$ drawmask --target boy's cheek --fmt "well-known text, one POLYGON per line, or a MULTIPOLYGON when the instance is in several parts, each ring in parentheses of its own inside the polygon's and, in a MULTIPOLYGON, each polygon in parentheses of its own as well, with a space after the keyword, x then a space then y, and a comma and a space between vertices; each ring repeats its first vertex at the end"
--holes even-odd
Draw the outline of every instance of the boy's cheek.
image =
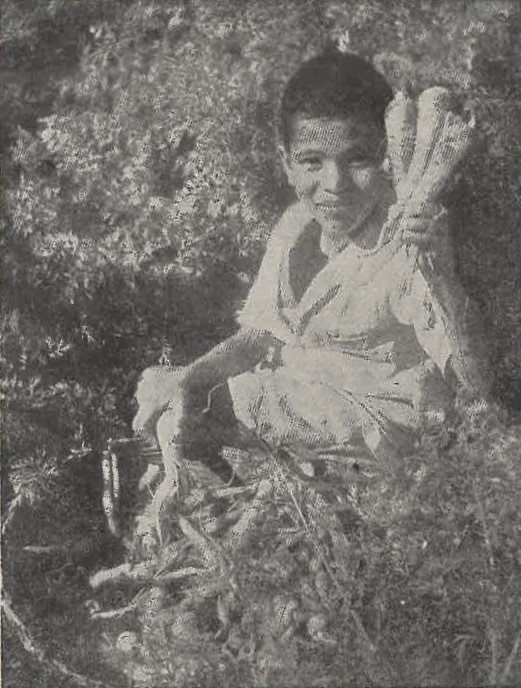
POLYGON ((297 164, 293 163, 286 168, 286 173, 288 182, 295 192, 299 197, 308 193, 312 192, 313 188, 316 187, 316 179, 309 171, 297 164))
POLYGON ((369 167, 365 168, 355 169, 351 173, 354 184, 360 189, 365 191, 371 189, 375 184, 377 180, 378 174, 378 170, 373 167, 369 167))
POLYGON ((300 187, 295 187, 295 192, 298 198, 303 200, 306 199, 311 199, 313 196, 313 188, 311 187, 302 186, 300 187))
POLYGON ((293 180, 294 181, 292 185, 296 195, 299 199, 312 198, 317 189, 318 184, 315 180, 311 179, 307 179, 301 176, 293 180))

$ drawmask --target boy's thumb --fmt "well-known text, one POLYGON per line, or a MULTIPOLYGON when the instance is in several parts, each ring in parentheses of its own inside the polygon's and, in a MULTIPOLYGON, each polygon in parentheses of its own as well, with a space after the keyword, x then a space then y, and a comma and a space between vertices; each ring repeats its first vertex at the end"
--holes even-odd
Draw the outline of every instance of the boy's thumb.
POLYGON ((145 404, 141 403, 132 423, 132 429, 135 434, 150 436, 155 434, 153 428, 158 417, 157 406, 152 404, 145 404))

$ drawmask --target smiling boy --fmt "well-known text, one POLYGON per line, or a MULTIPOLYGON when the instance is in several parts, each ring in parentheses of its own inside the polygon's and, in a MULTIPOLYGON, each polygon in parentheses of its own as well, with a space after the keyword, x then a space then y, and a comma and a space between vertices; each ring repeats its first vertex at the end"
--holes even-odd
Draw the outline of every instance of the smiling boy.
MULTIPOLYGON (((468 387, 476 383, 471 359, 458 336, 462 306, 446 312, 434 296, 428 276, 418 269, 406 249, 379 243, 381 231, 395 198, 391 181, 382 166, 386 148, 384 114, 394 94, 384 79, 369 63, 353 55, 331 51, 305 62, 287 85, 281 107, 282 160, 297 201, 284 214, 270 238, 260 270, 239 318, 240 331, 184 369, 146 371, 137 394, 140 406, 133 428, 153 435, 160 415, 159 442, 195 458, 202 457, 211 432, 205 429, 213 414, 213 429, 226 422, 226 398, 231 401, 232 415, 272 445, 292 443, 322 450, 343 447, 378 457, 407 454, 425 426, 442 421, 452 405, 455 378, 468 387), (210 413, 203 413, 209 391, 220 387, 229 392, 224 401, 213 401, 210 413)), ((408 224, 408 240, 428 235, 430 219, 420 217, 408 224)), ((461 303, 462 294, 451 276, 452 303, 461 303)))

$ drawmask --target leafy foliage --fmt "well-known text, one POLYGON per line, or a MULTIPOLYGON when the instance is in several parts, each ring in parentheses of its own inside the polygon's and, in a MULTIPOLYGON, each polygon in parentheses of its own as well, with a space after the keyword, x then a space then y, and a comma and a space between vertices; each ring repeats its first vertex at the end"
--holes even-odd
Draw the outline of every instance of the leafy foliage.
MULTIPOLYGON (((257 254, 257 240, 273 217, 273 198, 263 197, 264 214, 252 204, 259 196, 247 190, 273 182, 274 145, 266 152, 274 122, 265 121, 265 130, 257 130, 263 109, 271 96, 275 77, 267 82, 266 72, 274 56, 262 58, 262 37, 247 28, 251 21, 256 28, 269 9, 250 10, 236 29, 232 5, 212 11, 203 4, 189 8, 165 2, 161 5, 135 4, 112 27, 105 22, 96 28, 92 45, 86 46, 78 74, 63 82, 55 113, 42 120, 37 136, 21 131, 12 153, 12 167, 20 182, 5 194, 9 219, 5 287, 8 298, 5 355, 14 378, 22 372, 34 387, 29 406, 59 406, 60 424, 69 443, 78 432, 87 446, 104 446, 108 434, 114 434, 129 417, 128 404, 137 371, 164 355, 180 363, 231 331, 236 301, 250 281, 257 254), (237 34, 243 35, 245 59, 233 53, 240 44, 237 34), (63 403, 64 393, 75 402, 63 403)), ((283 31, 273 15, 263 30, 283 31)), ((7 412, 22 401, 7 393, 7 412)), ((11 450, 8 438, 7 454, 21 458, 19 445, 11 450)), ((301 7, 285 18, 290 26, 293 15, 303 20, 301 7)))
MULTIPOLYGON (((140 370, 159 361, 181 365, 233 331, 235 311, 255 272, 264 239, 289 197, 277 161, 276 109, 283 83, 300 61, 333 39, 374 60, 395 86, 417 91, 438 82, 452 87, 459 106, 475 112, 480 136, 447 200, 454 222, 453 232, 460 274, 470 294, 479 301, 491 338, 497 397, 513 406, 521 402, 520 349, 519 217, 521 144, 518 135, 521 80, 519 35, 521 15, 514 0, 468 3, 355 0, 220 1, 124 0, 97 2, 46 0, 37 3, 5 2, 2 48, 7 68, 6 97, 1 114, 4 142, 2 359, 3 373, 3 451, 9 495, 36 504, 47 499, 55 478, 72 465, 86 466, 106 445, 108 438, 128 435, 133 388, 140 370)), ((397 578, 395 592, 385 599, 388 629, 412 628, 419 638, 438 636, 461 615, 459 651, 477 660, 475 677, 490 676, 493 655, 499 681, 517 632, 507 612, 511 589, 493 576, 515 564, 499 562, 495 549, 493 572, 476 505, 480 503, 488 526, 490 547, 511 552, 517 511, 514 501, 501 513, 498 484, 507 496, 518 480, 509 430, 499 424, 489 438, 476 429, 479 441, 467 443, 467 418, 454 441, 455 462, 434 442, 427 462, 430 477, 420 480, 417 495, 439 486, 445 511, 428 501, 399 525, 399 506, 388 507, 397 520, 390 540, 373 533, 357 545, 365 564, 364 585, 397 578), (441 574, 425 568, 424 584, 441 579, 441 589, 428 588, 429 604, 417 602, 434 625, 427 633, 423 620, 407 614, 397 600, 422 597, 408 576, 424 552, 422 542, 436 543, 441 574), (451 539, 460 522, 477 517, 470 530, 472 557, 463 559, 451 539), (489 634, 487 616, 493 607, 503 630, 489 634), (494 484, 489 458, 511 477, 494 484), (466 573, 446 572, 451 552, 466 573), (478 586, 486 569, 495 583, 489 589, 478 586), (396 559, 391 558, 390 541, 396 544, 396 559), (476 480, 476 495, 469 485, 469 476, 476 480)), ((356 637, 351 618, 345 620, 346 638, 356 637)), ((294 640, 287 664, 303 647, 294 640)), ((99 490, 94 471, 90 490, 99 490)), ((367 671, 353 665, 353 676, 367 671)))
MULTIPOLYGON (((18 593, 27 616, 55 590, 75 612, 55 630, 66 633, 75 619, 82 620, 69 659, 76 671, 89 665, 75 647, 87 642, 98 651, 97 672, 113 668, 113 686, 131 680, 135 686, 213 686, 460 685, 513 685, 521 677, 519 583, 521 520, 519 509, 521 431, 519 424, 498 408, 460 398, 460 414, 452 425, 428 437, 400 466, 360 465, 354 458, 318 455, 302 448, 282 447, 272 449, 249 437, 249 449, 228 448, 225 453, 241 483, 227 486, 201 464, 185 464, 182 469, 184 489, 171 511, 164 512, 152 539, 139 528, 122 565, 90 576, 95 592, 85 608, 85 584, 80 585, 74 567, 57 584, 43 565, 44 580, 28 576, 27 558, 19 556, 13 571, 33 585, 18 593)), ((71 558, 82 561, 74 535, 92 533, 78 513, 58 541, 75 552, 71 558)), ((36 523, 57 510, 49 502, 36 508, 36 523)), ((47 526, 33 526, 33 533, 53 530, 49 519, 47 526)), ((21 546, 31 537, 26 530, 17 536, 21 546)), ((55 479, 55 488, 68 484, 63 475, 55 479)))
POLYGON ((147 580, 131 592, 137 602, 135 619, 117 628, 107 646, 108 656, 140 686, 175 685, 320 686, 351 685, 492 685, 515 682, 521 674, 518 580, 521 527, 518 499, 521 477, 517 459, 521 444, 521 432, 500 409, 460 398, 462 413, 454 425, 426 438, 400 468, 377 464, 357 467, 353 458, 320 456, 302 448, 258 446, 247 451, 227 450, 242 485, 228 488, 200 466, 185 466, 193 485, 179 499, 171 516, 159 525, 165 538, 132 553, 132 561, 147 561, 147 580))

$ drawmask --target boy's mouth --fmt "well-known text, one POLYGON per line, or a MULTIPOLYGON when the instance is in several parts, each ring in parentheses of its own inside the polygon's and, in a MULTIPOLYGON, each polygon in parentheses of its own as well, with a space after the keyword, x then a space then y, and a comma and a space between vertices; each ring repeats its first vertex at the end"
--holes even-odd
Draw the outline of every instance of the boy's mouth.
POLYGON ((349 210, 349 206, 347 203, 335 202, 328 202, 326 203, 319 203, 315 204, 316 209, 321 213, 325 215, 334 217, 341 216, 345 215, 349 210))
POLYGON ((340 201, 331 201, 329 202, 321 202, 315 203, 316 207, 327 210, 343 210, 349 207, 348 203, 340 201))

